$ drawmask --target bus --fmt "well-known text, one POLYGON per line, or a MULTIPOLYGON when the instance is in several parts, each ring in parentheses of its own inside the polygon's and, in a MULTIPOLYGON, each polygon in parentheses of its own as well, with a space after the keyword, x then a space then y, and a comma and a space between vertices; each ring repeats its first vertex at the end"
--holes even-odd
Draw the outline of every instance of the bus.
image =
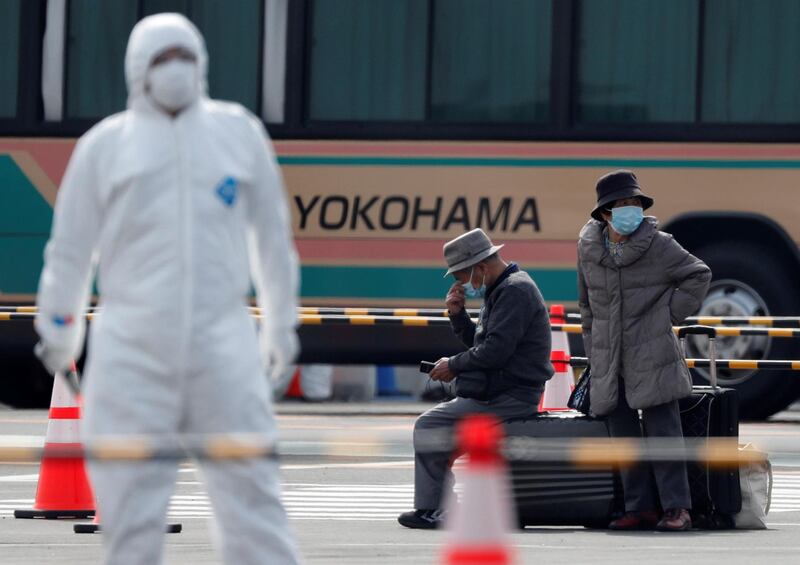
MULTIPOLYGON (((548 302, 576 306, 576 237, 595 203, 594 182, 604 173, 621 167, 633 170, 656 205, 650 210, 683 246, 709 263, 715 276, 700 314, 755 316, 800 315, 800 35, 800 3, 793 0, 503 0, 109 0, 4 0, 0 5, 0 203, 0 301, 9 305, 33 302, 58 185, 76 139, 101 118, 125 108, 124 53, 128 33, 138 19, 154 12, 175 11, 188 15, 205 35, 210 55, 210 96, 240 102, 263 120, 273 139, 289 193, 296 242, 302 262, 303 305, 376 306, 440 306, 449 284, 443 277, 442 243, 477 226, 505 245, 504 254, 532 274, 548 302)), ((4 358, 0 400, 22 404, 40 401, 47 387, 30 360, 31 329, 0 321, 0 337, 4 358)), ((720 371, 721 383, 739 389, 743 416, 762 419, 784 408, 800 395, 800 379, 782 371, 720 371)), ((792 339, 749 336, 719 339, 721 358, 798 359, 800 348, 792 339)), ((707 374, 695 371, 696 383, 706 382, 707 374)))

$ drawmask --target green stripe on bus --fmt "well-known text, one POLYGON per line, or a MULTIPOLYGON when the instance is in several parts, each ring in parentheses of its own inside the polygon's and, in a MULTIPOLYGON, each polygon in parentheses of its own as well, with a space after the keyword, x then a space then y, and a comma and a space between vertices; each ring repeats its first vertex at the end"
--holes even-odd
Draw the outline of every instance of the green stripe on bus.
POLYGON ((34 235, 49 234, 52 218, 52 208, 42 197, 25 174, 9 155, 0 155, 0 221, 0 235, 9 235, 13 234, 34 235))
POLYGON ((44 235, 38 236, 14 235, 8 236, 0 234, 0 264, 4 265, 0 271, 0 292, 10 294, 34 294, 37 290, 39 277, 43 264, 43 252, 48 236, 44 235))
POLYGON ((43 251, 49 234, 52 217, 52 208, 42 197, 27 177, 10 156, 0 154, 0 245, 0 264, 4 265, 0 271, 0 292, 27 294, 36 292, 43 261, 43 251))
POLYGON ((515 158, 449 158, 389 157, 313 156, 284 156, 278 158, 279 164, 287 166, 389 166, 412 167, 473 167, 566 168, 574 167, 579 168, 693 168, 716 169, 800 169, 800 160, 705 160, 647 159, 643 160, 631 159, 537 159, 515 158))
MULTIPOLYGON (((347 298, 426 299, 443 299, 453 281, 452 277, 442 278, 444 268, 424 267, 381 267, 359 266, 319 266, 315 265, 302 267, 302 296, 309 297, 347 298)), ((536 282, 546 301, 577 301, 576 273, 574 269, 537 269, 528 271, 536 282)))

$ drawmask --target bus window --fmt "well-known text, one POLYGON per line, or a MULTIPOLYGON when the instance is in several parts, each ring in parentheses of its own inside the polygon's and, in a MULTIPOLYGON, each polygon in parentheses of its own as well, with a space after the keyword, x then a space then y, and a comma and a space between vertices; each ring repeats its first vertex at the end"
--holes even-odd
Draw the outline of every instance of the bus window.
POLYGON ((541 122, 549 119, 552 4, 550 0, 509 0, 502 2, 487 0, 438 0, 434 5, 434 12, 431 87, 431 119, 440 121, 481 122, 541 122))
POLYGON ((427 0, 319 0, 313 3, 311 62, 311 83, 309 113, 312 120, 352 121, 397 120, 411 121, 424 119, 428 15, 427 0))
POLYGON ((20 6, 21 0, 8 0, 0 3, 0 118, 15 118, 17 114, 18 82, 19 49, 20 29, 20 6))
POLYGON ((797 32, 800 27, 800 4, 795 0, 775 0, 768 2, 754 2, 743 0, 706 0, 703 79, 702 120, 708 122, 763 123, 800 123, 800 36, 797 32))
POLYGON ((580 29, 577 47, 579 59, 577 103, 578 120, 585 123, 641 122, 692 122, 695 118, 697 41, 699 9, 697 0, 594 0, 580 3, 580 29))
POLYGON ((196 24, 204 36, 210 57, 208 75, 209 91, 213 98, 235 101, 258 113, 260 95, 261 35, 264 20, 262 10, 264 0, 237 0, 233 2, 222 0, 144 0, 144 16, 161 12, 181 12, 196 24))
POLYGON ((234 3, 217 0, 143 0, 140 14, 136 2, 96 2, 92 0, 71 0, 69 4, 66 79, 66 114, 68 118, 99 118, 124 109, 127 93, 124 75, 124 56, 128 34, 139 17, 165 11, 178 11, 189 17, 204 34, 210 51, 209 72, 209 89, 212 97, 237 101, 257 113, 260 99, 261 31, 263 24, 263 0, 239 0, 234 3))
POLYGON ((91 0, 70 0, 67 20, 66 95, 65 115, 69 118, 89 119, 102 117, 124 109, 126 98, 126 88, 123 64, 127 38, 137 18, 135 2, 98 2, 91 0))

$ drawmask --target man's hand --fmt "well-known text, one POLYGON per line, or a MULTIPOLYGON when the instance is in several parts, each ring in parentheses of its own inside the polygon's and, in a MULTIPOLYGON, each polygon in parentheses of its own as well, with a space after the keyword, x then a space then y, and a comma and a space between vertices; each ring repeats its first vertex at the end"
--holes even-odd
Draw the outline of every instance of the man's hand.
POLYGON ((463 286, 460 282, 456 281, 451 287, 446 297, 446 303, 447 309, 450 315, 457 315, 465 308, 465 292, 463 286))
POLYGON ((444 382, 450 382, 455 378, 455 374, 450 370, 449 363, 449 358, 443 357, 438 360, 429 375, 432 380, 444 382))

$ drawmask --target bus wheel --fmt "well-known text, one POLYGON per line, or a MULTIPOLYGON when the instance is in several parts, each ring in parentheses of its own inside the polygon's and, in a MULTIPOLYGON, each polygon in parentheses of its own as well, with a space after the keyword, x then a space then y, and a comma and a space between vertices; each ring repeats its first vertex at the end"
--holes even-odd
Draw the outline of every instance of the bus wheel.
MULTIPOLYGON (((800 315, 800 299, 792 270, 767 249, 749 242, 730 241, 723 243, 716 243, 700 249, 696 254, 708 264, 713 274, 711 286, 698 315, 711 316, 763 316, 800 315)), ((791 371, 742 371, 718 370, 719 385, 736 388, 740 396, 740 414, 743 419, 763 419, 784 409, 800 395, 800 375, 791 371)), ((761 336, 739 336, 717 338, 717 354, 719 358, 750 359, 798 359, 800 355, 799 341, 789 338, 772 338, 761 336)), ((689 342, 689 354, 694 357, 708 357, 706 338, 696 337, 689 342)), ((704 370, 693 370, 694 384, 708 385, 708 373, 704 370)))

